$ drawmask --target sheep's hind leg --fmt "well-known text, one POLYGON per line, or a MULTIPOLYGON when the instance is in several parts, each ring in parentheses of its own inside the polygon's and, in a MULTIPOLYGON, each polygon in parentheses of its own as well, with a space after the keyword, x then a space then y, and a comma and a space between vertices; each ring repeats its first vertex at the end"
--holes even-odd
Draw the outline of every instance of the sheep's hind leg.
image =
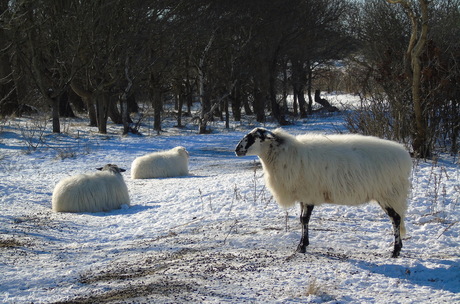
POLYGON ((383 208, 390 218, 392 222, 394 233, 395 240, 393 253, 392 254, 392 258, 396 258, 399 256, 402 246, 402 241, 400 233, 400 230, 401 218, 399 214, 395 212, 395 210, 389 207, 383 208))
POLYGON ((308 225, 314 206, 312 205, 307 205, 303 203, 300 204, 301 208, 300 220, 302 227, 302 234, 300 242, 297 248, 297 252, 301 253, 305 253, 306 252, 306 248, 309 244, 308 225))

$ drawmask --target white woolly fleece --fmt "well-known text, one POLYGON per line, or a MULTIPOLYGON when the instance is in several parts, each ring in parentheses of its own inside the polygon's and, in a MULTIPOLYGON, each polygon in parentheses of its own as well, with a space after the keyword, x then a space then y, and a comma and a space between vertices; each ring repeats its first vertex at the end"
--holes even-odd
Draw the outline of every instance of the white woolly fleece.
POLYGON ((407 207, 407 197, 410 185, 409 179, 412 166, 412 162, 410 156, 403 146, 395 142, 368 136, 356 135, 319 135, 311 134, 307 135, 293 136, 277 128, 273 133, 280 139, 280 145, 270 145, 270 141, 261 142, 259 157, 263 166, 266 184, 278 203, 284 207, 289 207, 298 202, 313 205, 319 205, 323 203, 329 203, 345 205, 359 205, 375 199, 383 208, 391 206, 401 217, 401 235, 405 234, 404 217, 407 207))
POLYGON ((183 176, 188 175, 189 154, 184 147, 179 146, 169 150, 152 153, 136 158, 133 162, 131 168, 131 177, 134 179, 140 179, 153 178, 168 177, 183 176))
POLYGON ((58 212, 98 212, 107 211, 121 208, 122 204, 130 205, 130 201, 127 187, 121 174, 110 171, 101 171, 92 173, 73 176, 68 177, 60 181, 55 187, 52 198, 52 210, 58 212))

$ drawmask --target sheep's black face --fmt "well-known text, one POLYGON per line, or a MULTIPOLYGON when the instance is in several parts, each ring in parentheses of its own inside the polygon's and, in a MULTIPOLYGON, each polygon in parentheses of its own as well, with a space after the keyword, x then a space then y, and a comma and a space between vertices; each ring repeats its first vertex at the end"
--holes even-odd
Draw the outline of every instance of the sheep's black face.
POLYGON ((104 167, 96 168, 97 170, 104 171, 111 171, 117 173, 125 172, 127 170, 118 167, 117 165, 111 164, 106 164, 104 167))
POLYGON ((247 153, 249 149, 255 142, 255 138, 253 134, 250 133, 243 137, 243 138, 238 144, 235 150, 235 152, 238 157, 245 156, 247 153))
POLYGON ((261 142, 262 143, 268 139, 272 139, 275 137, 273 133, 265 129, 261 128, 256 128, 242 138, 236 147, 235 152, 238 157, 249 155, 259 155, 261 142))

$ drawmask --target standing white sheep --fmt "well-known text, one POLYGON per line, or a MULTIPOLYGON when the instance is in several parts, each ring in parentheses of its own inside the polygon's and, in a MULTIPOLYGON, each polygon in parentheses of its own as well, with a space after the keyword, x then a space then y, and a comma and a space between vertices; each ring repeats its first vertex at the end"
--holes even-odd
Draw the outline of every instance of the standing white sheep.
POLYGON ((188 175, 189 154, 183 146, 179 146, 169 150, 151 153, 137 158, 133 161, 131 168, 131 177, 134 179, 159 178, 164 177, 171 177, 188 175))
POLYGON ((130 201, 127 187, 120 172, 126 171, 113 164, 108 164, 101 168, 97 168, 100 172, 76 175, 68 177, 60 181, 55 187, 52 198, 52 210, 58 212, 98 212, 107 211, 121 208, 122 204, 130 205, 130 201))
POLYGON ((290 207, 299 201, 301 208, 300 220, 302 225, 302 235, 297 251, 304 253, 309 243, 308 236, 308 224, 314 206, 326 203, 345 205, 358 205, 372 200, 377 201, 382 208, 390 218, 393 224, 395 241, 392 257, 398 257, 402 246, 401 236, 405 234, 404 218, 407 207, 406 201, 410 184, 409 179, 412 166, 412 162, 409 154, 401 144, 390 141, 368 136, 356 135, 306 135, 292 136, 278 128, 272 132, 262 128, 256 128, 245 136, 238 144, 235 151, 237 156, 256 155, 260 158, 263 168, 266 185, 278 203, 284 207, 290 207))

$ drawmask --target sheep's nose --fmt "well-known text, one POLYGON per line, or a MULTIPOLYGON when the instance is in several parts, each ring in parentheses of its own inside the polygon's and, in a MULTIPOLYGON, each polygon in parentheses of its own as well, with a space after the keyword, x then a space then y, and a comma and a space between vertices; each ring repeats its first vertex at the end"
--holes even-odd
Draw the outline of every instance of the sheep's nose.
POLYGON ((238 145, 235 150, 235 152, 238 157, 245 156, 246 152, 242 147, 241 145, 238 145))

